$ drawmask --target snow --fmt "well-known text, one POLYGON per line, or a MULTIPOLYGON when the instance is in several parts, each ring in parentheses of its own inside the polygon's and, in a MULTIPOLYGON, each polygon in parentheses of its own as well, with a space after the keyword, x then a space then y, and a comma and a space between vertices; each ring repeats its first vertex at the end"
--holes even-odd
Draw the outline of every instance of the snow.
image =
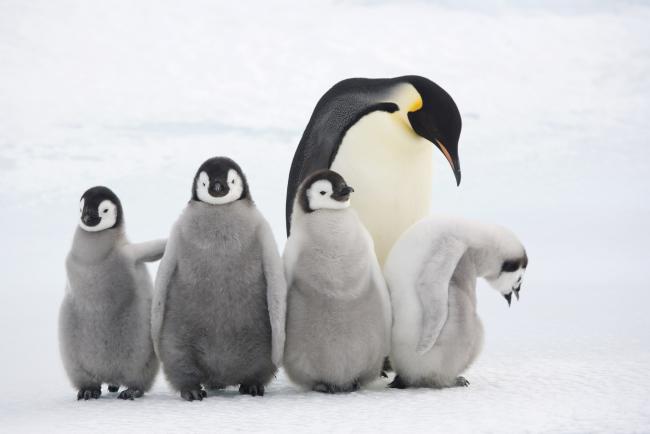
POLYGON ((300 3, 184 1, 95 2, 7 0, 0 3, 0 235, 1 315, 0 426, 7 431, 108 431, 123 428, 153 431, 390 431, 421 430, 447 432, 650 432, 650 321, 646 312, 650 297, 647 274, 650 212, 650 147, 650 7, 641 2, 553 2, 540 6, 531 2, 405 2, 396 4, 380 1, 300 3), (281 247, 284 242, 284 197, 291 156, 317 100, 335 81, 352 76, 388 77, 413 73, 429 77, 449 91, 458 103, 464 123, 459 150, 464 179, 458 189, 442 155, 435 155, 434 210, 496 222, 514 229, 527 246, 530 263, 519 302, 508 309, 503 299, 485 284, 479 286, 479 309, 487 332, 484 352, 467 374, 469 389, 388 391, 386 378, 359 393, 330 397, 296 389, 281 372, 264 398, 243 397, 233 388, 199 403, 183 403, 160 376, 153 391, 137 402, 120 402, 106 392, 97 402, 77 402, 59 362, 56 323, 65 280, 63 261, 72 237, 80 194, 91 185, 108 184, 123 200, 130 239, 138 241, 165 236, 188 198, 192 176, 204 158, 229 154, 246 170, 255 201, 270 222, 281 247))

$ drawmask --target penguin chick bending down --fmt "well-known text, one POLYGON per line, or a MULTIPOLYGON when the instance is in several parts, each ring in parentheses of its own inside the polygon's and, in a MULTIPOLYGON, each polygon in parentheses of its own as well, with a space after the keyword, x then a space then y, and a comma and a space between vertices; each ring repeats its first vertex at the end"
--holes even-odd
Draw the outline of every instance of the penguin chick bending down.
POLYGON ((330 170, 322 170, 311 175, 300 186, 292 214, 292 229, 284 254, 285 271, 288 286, 286 346, 284 356, 284 367, 290 379, 298 384, 316 391, 328 393, 353 391, 378 377, 384 360, 389 351, 391 318, 388 292, 375 254, 372 239, 355 212, 349 206, 352 189, 339 174, 330 170))
POLYGON ((237 164, 229 158, 217 157, 203 162, 193 179, 191 199, 172 229, 167 248, 156 277, 152 324, 154 344, 169 383, 188 401, 201 400, 208 395, 204 389, 219 389, 238 384, 240 393, 260 396, 264 395, 264 387, 273 377, 281 360, 284 343, 286 288, 282 264, 270 227, 253 202, 245 175, 237 164))
POLYGON ((510 305, 512 293, 518 298, 528 259, 524 248, 515 235, 505 228, 456 218, 433 216, 417 223, 401 237, 390 252, 384 271, 391 298, 393 321, 390 361, 397 375, 390 387, 432 387, 439 388, 470 385, 466 379, 458 376, 471 365, 482 348, 483 328, 476 311, 476 282, 478 277, 484 277, 492 287, 502 294, 510 305))
POLYGON ((165 239, 136 244, 129 243, 124 231, 122 206, 117 196, 108 188, 99 186, 85 191, 80 202, 80 221, 75 233, 71 249, 66 260, 67 286, 59 317, 59 333, 60 349, 64 367, 72 383, 78 390, 77 398, 86 400, 100 397, 102 383, 108 383, 110 392, 117 392, 120 385, 127 387, 117 397, 123 399, 135 399, 151 388, 159 367, 151 339, 151 304, 153 284, 144 263, 161 259, 165 248, 165 239))

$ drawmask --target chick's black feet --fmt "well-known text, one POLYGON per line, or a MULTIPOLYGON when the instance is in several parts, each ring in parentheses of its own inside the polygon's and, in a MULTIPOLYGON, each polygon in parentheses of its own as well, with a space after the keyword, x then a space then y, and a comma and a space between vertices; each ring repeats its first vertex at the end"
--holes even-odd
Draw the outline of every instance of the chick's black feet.
POLYGON ((253 396, 263 396, 265 390, 263 385, 259 384, 241 384, 239 388, 239 393, 242 394, 247 394, 253 396))
POLYGON ((83 387, 78 390, 77 399, 80 400, 98 399, 101 395, 101 386, 92 386, 88 387, 83 387))
POLYGON ((119 390, 119 386, 117 385, 109 384, 108 387, 108 391, 112 393, 114 393, 118 391, 119 390))
POLYGON ((182 398, 188 401, 192 401, 196 400, 200 401, 207 396, 207 392, 200 387, 194 388, 181 390, 180 394, 182 398))
POLYGON ((119 400, 120 399, 127 400, 133 400, 136 398, 142 397, 144 393, 141 389, 137 388, 128 388, 124 390, 118 395, 119 400))
POLYGON ((338 393, 345 393, 357 391, 360 389, 360 384, 358 380, 355 380, 350 383, 345 385, 338 385, 321 382, 322 383, 316 383, 312 388, 312 390, 317 392, 333 394, 338 393))
POLYGON ((470 384, 468 380, 464 377, 460 376, 458 376, 455 381, 455 385, 458 387, 468 387, 470 384))
POLYGON ((331 394, 336 393, 336 389, 334 385, 329 384, 325 383, 316 383, 312 388, 312 390, 317 392, 324 393, 329 393, 331 394))

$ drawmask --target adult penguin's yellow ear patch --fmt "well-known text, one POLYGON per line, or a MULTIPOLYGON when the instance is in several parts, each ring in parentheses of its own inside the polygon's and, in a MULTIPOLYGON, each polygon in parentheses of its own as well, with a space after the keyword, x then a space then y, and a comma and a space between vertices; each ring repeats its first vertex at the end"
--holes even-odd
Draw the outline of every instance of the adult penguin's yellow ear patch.
POLYGON ((418 93, 418 96, 416 100, 412 102, 410 106, 408 108, 408 112, 413 112, 417 111, 421 109, 423 105, 423 102, 421 97, 418 93))

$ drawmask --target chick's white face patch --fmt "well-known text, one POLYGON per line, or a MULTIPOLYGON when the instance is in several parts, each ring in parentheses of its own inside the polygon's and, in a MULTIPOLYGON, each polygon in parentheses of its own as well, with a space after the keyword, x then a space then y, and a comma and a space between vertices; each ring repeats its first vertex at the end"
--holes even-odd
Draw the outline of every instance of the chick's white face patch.
POLYGON ((227 177, 227 181, 229 190, 226 195, 219 197, 212 196, 209 191, 210 183, 210 179, 208 175, 205 171, 200 172, 199 176, 196 183, 196 193, 200 201, 214 205, 226 204, 240 199, 243 193, 244 187, 243 181, 235 169, 229 169, 227 177))
POLYGON ((313 183, 306 193, 309 204, 309 208, 313 210, 324 209, 344 209, 350 206, 350 199, 343 202, 335 200, 331 196, 333 192, 333 188, 330 181, 322 179, 313 183))
POLYGON ((84 216, 83 212, 85 203, 85 199, 82 199, 80 203, 80 222, 79 224, 82 229, 89 232, 98 232, 113 227, 117 221, 117 207, 111 200, 105 200, 101 202, 97 210, 97 214, 100 220, 95 226, 89 226, 83 221, 84 216))

